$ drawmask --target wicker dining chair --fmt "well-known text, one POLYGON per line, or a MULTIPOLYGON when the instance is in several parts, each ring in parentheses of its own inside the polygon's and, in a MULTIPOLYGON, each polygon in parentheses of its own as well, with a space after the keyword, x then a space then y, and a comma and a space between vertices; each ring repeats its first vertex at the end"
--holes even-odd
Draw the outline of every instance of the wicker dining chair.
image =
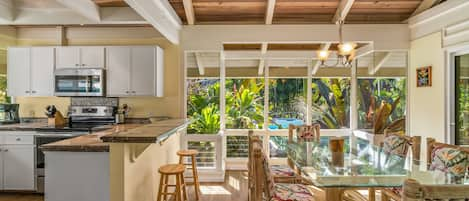
POLYGON ((445 200, 452 201, 463 201, 468 200, 469 196, 469 185, 425 185, 421 184, 417 181, 412 179, 408 179, 403 183, 402 200, 405 201, 425 201, 430 200, 447 201, 445 200))

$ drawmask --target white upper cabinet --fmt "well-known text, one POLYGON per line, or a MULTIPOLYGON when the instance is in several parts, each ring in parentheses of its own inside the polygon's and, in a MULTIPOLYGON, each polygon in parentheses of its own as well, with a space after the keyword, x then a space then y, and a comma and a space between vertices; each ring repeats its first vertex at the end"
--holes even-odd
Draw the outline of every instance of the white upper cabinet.
POLYGON ((80 49, 81 63, 81 67, 88 68, 104 68, 105 64, 104 62, 105 54, 104 56, 105 51, 105 47, 101 47, 97 46, 99 47, 81 47, 80 49))
POLYGON ((31 56, 30 79, 30 83, 31 89, 30 91, 32 96, 53 96, 54 92, 54 83, 53 79, 54 75, 54 48, 50 47, 32 47, 31 50, 31 56))
POLYGON ((91 46, 87 47, 71 46, 65 47, 57 47, 56 52, 56 67, 59 68, 104 68, 104 54, 105 48, 100 46, 91 46))
POLYGON ((8 96, 29 96, 31 91, 30 88, 30 55, 31 53, 30 48, 25 48, 16 47, 12 48, 8 48, 7 53, 7 90, 8 96))
POLYGON ((132 95, 147 96, 155 96, 155 73, 156 47, 133 47, 131 51, 131 56, 132 60, 131 65, 131 81, 130 85, 132 90, 131 91, 132 95))
POLYGON ((163 95, 162 85, 163 81, 163 53, 161 48, 152 46, 135 46, 131 47, 128 46, 124 47, 107 47, 106 57, 107 59, 107 96, 112 96, 116 97, 125 96, 157 96, 162 97, 163 95))
POLYGON ((53 77, 54 65, 54 47, 16 47, 8 49, 8 66, 7 74, 8 89, 7 91, 9 96, 52 96, 54 89, 53 77))
POLYGON ((107 89, 107 96, 113 96, 117 97, 122 96, 126 96, 130 95, 130 85, 129 87, 130 79, 130 49, 132 48, 126 47, 108 47, 106 52, 107 74, 107 81, 106 85, 107 89))

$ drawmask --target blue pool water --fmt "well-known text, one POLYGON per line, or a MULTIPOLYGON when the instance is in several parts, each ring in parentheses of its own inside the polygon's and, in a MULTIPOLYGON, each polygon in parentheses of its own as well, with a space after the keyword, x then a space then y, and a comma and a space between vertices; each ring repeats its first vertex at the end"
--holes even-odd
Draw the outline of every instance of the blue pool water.
POLYGON ((304 123, 303 120, 298 119, 294 118, 274 118, 272 122, 275 124, 269 124, 269 129, 273 130, 280 129, 288 129, 289 125, 292 124, 296 126, 305 124, 304 123))

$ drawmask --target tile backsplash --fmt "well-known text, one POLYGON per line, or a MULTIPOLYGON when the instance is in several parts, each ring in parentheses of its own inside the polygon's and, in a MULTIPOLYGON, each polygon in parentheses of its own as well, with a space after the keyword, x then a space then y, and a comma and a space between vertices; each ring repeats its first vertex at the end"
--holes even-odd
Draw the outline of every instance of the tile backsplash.
POLYGON ((71 97, 71 105, 74 106, 78 106, 76 105, 83 106, 113 106, 117 107, 119 104, 119 98, 98 97, 97 97, 71 97))

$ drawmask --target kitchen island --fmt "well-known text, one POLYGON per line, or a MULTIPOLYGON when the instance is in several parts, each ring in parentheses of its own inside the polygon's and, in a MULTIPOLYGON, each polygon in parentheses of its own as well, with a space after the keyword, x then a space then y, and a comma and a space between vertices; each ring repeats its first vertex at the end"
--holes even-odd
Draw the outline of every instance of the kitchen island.
POLYGON ((169 162, 178 162, 176 152, 180 147, 180 134, 185 131, 188 122, 184 119, 169 119, 150 124, 127 124, 115 125, 110 129, 85 135, 70 139, 41 146, 46 156, 46 172, 45 201, 61 201, 65 200, 88 201, 149 200, 155 201, 159 178, 157 171, 159 166, 169 162))

